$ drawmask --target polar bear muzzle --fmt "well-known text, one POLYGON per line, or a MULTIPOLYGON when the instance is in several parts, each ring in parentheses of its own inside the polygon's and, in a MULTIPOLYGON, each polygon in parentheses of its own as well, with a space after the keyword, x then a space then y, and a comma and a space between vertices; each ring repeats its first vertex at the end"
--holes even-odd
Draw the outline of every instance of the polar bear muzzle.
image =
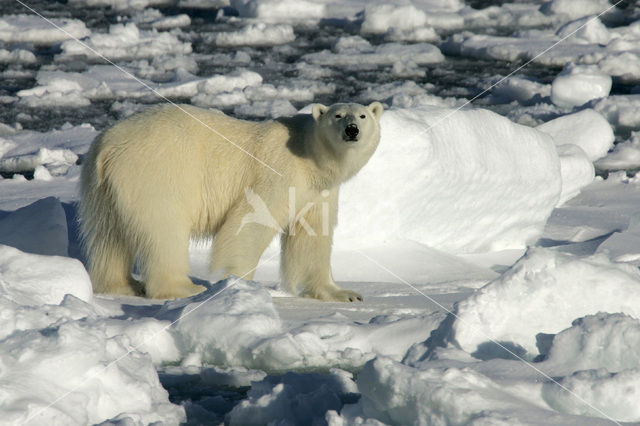
POLYGON ((344 133, 343 138, 346 142, 354 142, 359 140, 358 136, 360 132, 358 127, 356 123, 351 123, 346 126, 344 133))

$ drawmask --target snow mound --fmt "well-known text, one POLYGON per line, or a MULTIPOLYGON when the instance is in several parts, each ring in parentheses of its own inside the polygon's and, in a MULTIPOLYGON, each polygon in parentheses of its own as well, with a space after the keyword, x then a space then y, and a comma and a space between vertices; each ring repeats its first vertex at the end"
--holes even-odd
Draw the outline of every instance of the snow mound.
POLYGON ((640 353, 636 350, 640 345, 640 320, 620 313, 611 314, 599 313, 574 320, 570 328, 564 330, 554 336, 551 348, 544 364, 544 369, 551 369, 556 376, 562 374, 571 373, 582 370, 588 370, 605 369, 610 372, 617 372, 627 369, 640 368, 640 353))
POLYGON ((269 294, 263 287, 255 283, 232 278, 218 283, 215 287, 191 298, 166 302, 157 316, 158 318, 175 322, 173 330, 180 350, 192 358, 216 365, 253 367, 255 358, 254 351, 258 352, 262 341, 281 332, 281 323, 269 294))
POLYGON ((377 419, 387 424, 465 424, 483 424, 509 424, 507 415, 517 407, 521 410, 533 409, 534 405, 518 397, 513 390, 491 380, 487 376, 467 368, 435 368, 421 369, 413 368, 384 357, 379 357, 366 364, 358 376, 358 389, 362 395, 361 404, 364 417, 377 419))
POLYGON ((576 106, 580 106, 591 100, 602 98, 608 96, 612 85, 612 80, 610 76, 600 71, 597 66, 571 66, 564 69, 553 81, 551 87, 551 101, 560 107, 569 108, 576 106))
POLYGON ((52 45, 71 38, 82 38, 92 34, 82 21, 74 19, 56 18, 48 18, 55 26, 36 15, 7 15, 0 18, 0 40, 6 43, 32 43, 38 45, 52 45))
POLYGON ((538 352, 536 337, 539 333, 554 334, 564 330, 575 319, 599 312, 620 312, 640 318, 640 309, 634 301, 640 296, 640 273, 637 268, 628 265, 612 263, 604 254, 581 258, 547 249, 532 249, 509 270, 499 278, 485 286, 472 296, 458 304, 455 311, 456 318, 452 325, 453 339, 464 351, 483 357, 493 357, 496 351, 503 352, 494 342, 502 342, 525 356, 535 356, 538 352))
POLYGON ((562 180, 562 191, 557 206, 561 206, 567 201, 579 194, 580 190, 592 182, 595 176, 595 170, 594 166, 582 148, 576 145, 568 144, 557 146, 557 151, 560 159, 562 180))
POLYGON ((66 215, 60 202, 55 197, 47 197, 17 210, 0 215, 0 244, 8 245, 29 253, 45 255, 68 256, 69 240, 66 215))
POLYGON ((103 328, 84 321, 64 321, 46 328, 29 330, 16 333, 0 341, 0 362, 3 368, 0 374, 0 397, 3 402, 3 422, 23 424, 45 418, 48 424, 95 424, 114 418, 147 424, 159 421, 176 424, 185 420, 184 408, 169 403, 167 392, 162 387, 149 357, 132 349, 126 337, 109 337, 103 328))
POLYGON ((613 146, 614 136, 613 131, 608 121, 599 113, 591 109, 586 109, 577 113, 565 115, 537 126, 536 129, 545 132, 552 136, 557 148, 560 158, 562 178, 562 193, 558 205, 561 205, 578 194, 582 188, 592 182, 595 176, 594 161, 606 155, 609 149, 613 146))
POLYGON ((256 283, 231 278, 219 282, 204 292, 191 298, 166 302, 155 318, 173 323, 171 330, 184 363, 198 365, 205 363, 226 367, 241 367, 271 371, 281 371, 287 369, 325 368, 335 366, 357 368, 379 353, 399 360, 414 341, 425 340, 439 321, 433 318, 374 318, 367 324, 345 322, 344 316, 337 314, 331 317, 309 322, 296 327, 287 327, 280 319, 269 293, 263 286, 256 283))
POLYGON ((549 383, 543 385, 542 396, 549 405, 557 411, 577 415, 590 416, 625 422, 640 422, 640 406, 638 402, 640 398, 640 369, 635 368, 616 373, 610 373, 605 370, 595 370, 581 371, 563 379, 559 382, 566 390, 549 383))
POLYGON ((343 186, 335 242, 337 248, 353 248, 381 245, 397 239, 409 239, 449 252, 475 252, 524 247, 536 239, 559 197, 562 183, 558 155, 551 137, 534 129, 516 124, 503 117, 486 110, 455 110, 435 107, 423 107, 412 109, 392 109, 384 113, 381 120, 381 142, 375 154, 359 174, 343 186))
POLYGON ((590 161, 595 161, 605 156, 609 150, 613 147, 614 137, 613 131, 608 121, 599 113, 592 109, 586 109, 576 113, 566 115, 537 126, 536 129, 549 134, 553 137, 554 141, 557 146, 568 144, 577 145, 585 152, 590 161))
POLYGON ((88 303, 93 301, 91 285, 87 272, 79 261, 65 257, 27 254, 9 246, 0 246, 0 372, 0 397, 3 409, 2 424, 27 424, 44 422, 48 424, 96 424, 112 419, 137 424, 149 424, 161 420, 175 425, 185 418, 184 409, 169 402, 167 393, 161 385, 150 356, 137 348, 142 348, 160 361, 175 361, 178 357, 177 349, 171 352, 173 338, 167 333, 161 336, 159 327, 167 326, 153 318, 136 321, 106 318, 104 310, 88 303), (140 341, 151 335, 155 337, 154 342, 140 341))
POLYGON ((0 246, 0 295, 14 302, 24 305, 59 304, 67 294, 71 294, 85 301, 90 301, 92 297, 92 288, 88 275, 81 262, 77 260, 64 257, 28 254, 10 246, 0 246))

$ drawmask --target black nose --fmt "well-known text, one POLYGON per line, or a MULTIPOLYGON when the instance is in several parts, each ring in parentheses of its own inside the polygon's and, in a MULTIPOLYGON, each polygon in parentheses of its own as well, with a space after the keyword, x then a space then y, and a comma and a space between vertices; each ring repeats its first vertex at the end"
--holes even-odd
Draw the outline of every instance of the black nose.
POLYGON ((352 124, 347 125, 346 130, 345 128, 345 133, 348 137, 353 139, 354 138, 359 134, 359 130, 357 126, 357 125, 352 123, 352 124))

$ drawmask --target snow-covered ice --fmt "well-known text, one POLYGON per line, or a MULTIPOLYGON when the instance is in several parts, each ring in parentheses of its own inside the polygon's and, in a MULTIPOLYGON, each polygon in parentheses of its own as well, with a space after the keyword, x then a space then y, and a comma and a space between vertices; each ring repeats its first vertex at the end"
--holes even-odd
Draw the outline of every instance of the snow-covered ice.
POLYGON ((16 1, 0 11, 0 398, 1 424, 327 424, 331 425, 456 424, 596 425, 640 422, 640 314, 637 301, 640 296, 640 94, 640 9, 634 3, 599 0, 523 0, 502 2, 407 0, 394 4, 380 0, 70 0, 66 2, 31 1, 28 5, 51 20, 46 22, 16 1), (341 285, 365 295, 363 304, 326 303, 294 297, 279 287, 277 241, 262 257, 253 282, 232 277, 215 283, 208 271, 210 241, 192 241, 190 252, 191 275, 206 291, 191 298, 169 301, 94 294, 83 261, 78 233, 77 187, 83 159, 93 139, 108 125, 148 105, 168 101, 217 108, 239 117, 269 118, 309 111, 313 102, 384 102, 381 146, 364 169, 343 187, 332 261, 334 277, 341 285))

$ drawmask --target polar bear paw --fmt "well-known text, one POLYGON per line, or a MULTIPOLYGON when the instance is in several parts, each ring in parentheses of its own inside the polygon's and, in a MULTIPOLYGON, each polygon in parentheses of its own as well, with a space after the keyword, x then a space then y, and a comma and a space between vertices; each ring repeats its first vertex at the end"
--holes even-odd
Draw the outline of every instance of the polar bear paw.
POLYGON ((191 280, 179 281, 171 283, 166 282, 162 287, 151 292, 147 286, 147 296, 154 299, 176 299, 189 297, 203 292, 206 288, 202 286, 193 284, 191 280))
POLYGON ((308 298, 312 298, 324 301, 349 302, 363 301, 363 296, 353 291, 337 288, 335 289, 325 289, 305 292, 303 296, 308 298))

